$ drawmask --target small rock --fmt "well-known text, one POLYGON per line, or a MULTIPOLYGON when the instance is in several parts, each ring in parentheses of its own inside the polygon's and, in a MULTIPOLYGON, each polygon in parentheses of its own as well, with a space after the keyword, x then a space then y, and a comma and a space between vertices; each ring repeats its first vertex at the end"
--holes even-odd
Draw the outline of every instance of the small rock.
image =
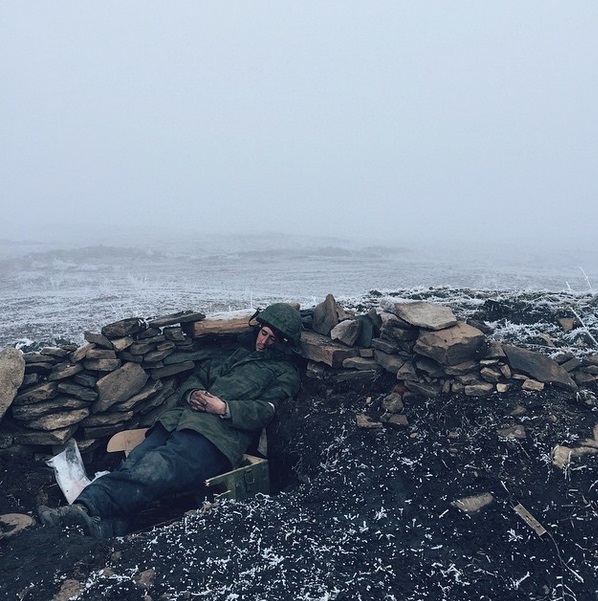
POLYGON ((528 378, 523 382, 522 386, 522 390, 538 392, 543 390, 545 386, 544 383, 528 378))
POLYGON ((568 372, 570 372, 576 369, 582 365, 582 362, 579 358, 575 357, 564 362, 560 366, 568 372))
POLYGON ((384 417, 383 422, 388 426, 401 429, 408 426, 408 421, 407 417, 403 414, 393 414, 387 417, 384 417))
POLYGON ((52 601, 67 601, 78 598, 83 591, 84 587, 78 580, 72 579, 67 579, 61 585, 60 589, 52 599, 52 601))
POLYGON ((493 502, 494 498, 491 493, 481 493, 483 494, 466 497, 453 501, 451 504, 455 507, 467 513, 474 513, 493 502))
POLYGON ((369 370, 373 369, 376 370, 380 370, 380 366, 377 361, 371 358, 357 357, 350 357, 343 360, 342 367, 346 369, 369 370))
POLYGON ((562 469, 566 468, 570 462, 572 453, 572 449, 561 445, 558 445, 553 448, 552 453, 552 464, 562 469))
POLYGON ((153 584, 155 577, 155 571, 152 567, 139 573, 134 576, 134 580, 137 586, 144 589, 150 588, 153 584))
POLYGON ((425 398, 434 398, 440 394, 441 390, 441 386, 436 384, 417 381, 407 381, 406 385, 410 391, 425 398))
POLYGON ((502 374, 499 370, 488 367, 483 367, 480 371, 480 375, 485 382, 495 383, 499 382, 501 378, 502 374))
POLYGON ((379 429, 383 427, 382 423, 373 420, 365 414, 358 414, 356 417, 356 423, 359 428, 370 429, 379 429))
POLYGON ((397 345, 389 341, 385 340, 381 338, 374 338, 371 342, 371 346, 372 348, 383 352, 388 354, 392 354, 398 352, 399 348, 397 345))
POLYGON ((403 399, 401 395, 393 392, 387 395, 382 401, 382 408, 386 411, 390 413, 401 413, 404 409, 403 399))
POLYGON ((508 427, 499 429, 498 432, 499 437, 505 439, 509 439, 526 440, 526 432, 524 426, 520 425, 515 425, 508 427))
POLYGON ((490 383, 480 383, 476 384, 465 385, 464 392, 466 396, 472 396, 476 397, 481 396, 486 396, 490 394, 495 390, 495 386, 490 383))
POLYGON ((562 331, 566 333, 571 331, 574 327, 575 322, 574 318, 561 318, 557 319, 558 322, 561 327, 562 331))
POLYGON ((0 515, 0 539, 7 538, 33 525, 35 521, 32 517, 26 514, 12 513, 0 515))

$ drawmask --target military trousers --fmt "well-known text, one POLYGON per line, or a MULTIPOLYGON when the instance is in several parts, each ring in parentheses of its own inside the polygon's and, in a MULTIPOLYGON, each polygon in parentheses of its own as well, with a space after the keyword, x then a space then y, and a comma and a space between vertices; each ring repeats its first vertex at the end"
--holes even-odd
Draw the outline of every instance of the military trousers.
POLYGON ((187 429, 169 432, 161 424, 156 424, 142 443, 135 447, 119 468, 96 479, 84 489, 74 502, 84 504, 92 516, 103 518, 126 518, 153 502, 171 494, 196 492, 205 480, 231 469, 231 465, 227 457, 212 443, 200 433, 187 429))

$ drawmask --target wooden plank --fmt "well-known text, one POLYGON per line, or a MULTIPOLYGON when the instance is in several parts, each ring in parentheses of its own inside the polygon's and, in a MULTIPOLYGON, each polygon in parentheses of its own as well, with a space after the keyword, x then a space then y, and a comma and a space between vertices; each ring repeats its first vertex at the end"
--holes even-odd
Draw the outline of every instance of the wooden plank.
POLYGON ((183 324, 184 331, 192 338, 199 338, 209 336, 236 335, 251 329, 248 323, 250 315, 238 318, 230 319, 213 319, 207 318, 201 321, 183 324))
POLYGON ((547 532, 543 526, 535 519, 523 505, 519 504, 513 507, 514 511, 523 519, 528 526, 530 526, 539 537, 542 537, 547 532))

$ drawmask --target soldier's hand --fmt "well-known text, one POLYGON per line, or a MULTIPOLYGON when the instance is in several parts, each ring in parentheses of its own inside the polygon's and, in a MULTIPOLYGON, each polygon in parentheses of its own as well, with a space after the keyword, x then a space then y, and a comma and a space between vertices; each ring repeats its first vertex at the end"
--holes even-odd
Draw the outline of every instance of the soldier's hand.
POLYGON ((189 405, 195 410, 220 415, 226 415, 227 406, 225 402, 218 397, 204 390, 194 390, 189 397, 189 405))

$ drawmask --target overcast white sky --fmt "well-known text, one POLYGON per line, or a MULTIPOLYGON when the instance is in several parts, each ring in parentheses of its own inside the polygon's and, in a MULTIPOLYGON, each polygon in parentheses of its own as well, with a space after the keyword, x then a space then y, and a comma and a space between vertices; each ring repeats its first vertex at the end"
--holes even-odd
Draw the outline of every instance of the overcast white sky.
POLYGON ((526 1, 249 1, 3 1, 0 5, 0 238, 26 239, 64 234, 63 223, 79 235, 119 227, 146 227, 151 231, 297 231, 395 241, 437 236, 449 239, 512 240, 594 247, 598 226, 598 1, 526 1))

